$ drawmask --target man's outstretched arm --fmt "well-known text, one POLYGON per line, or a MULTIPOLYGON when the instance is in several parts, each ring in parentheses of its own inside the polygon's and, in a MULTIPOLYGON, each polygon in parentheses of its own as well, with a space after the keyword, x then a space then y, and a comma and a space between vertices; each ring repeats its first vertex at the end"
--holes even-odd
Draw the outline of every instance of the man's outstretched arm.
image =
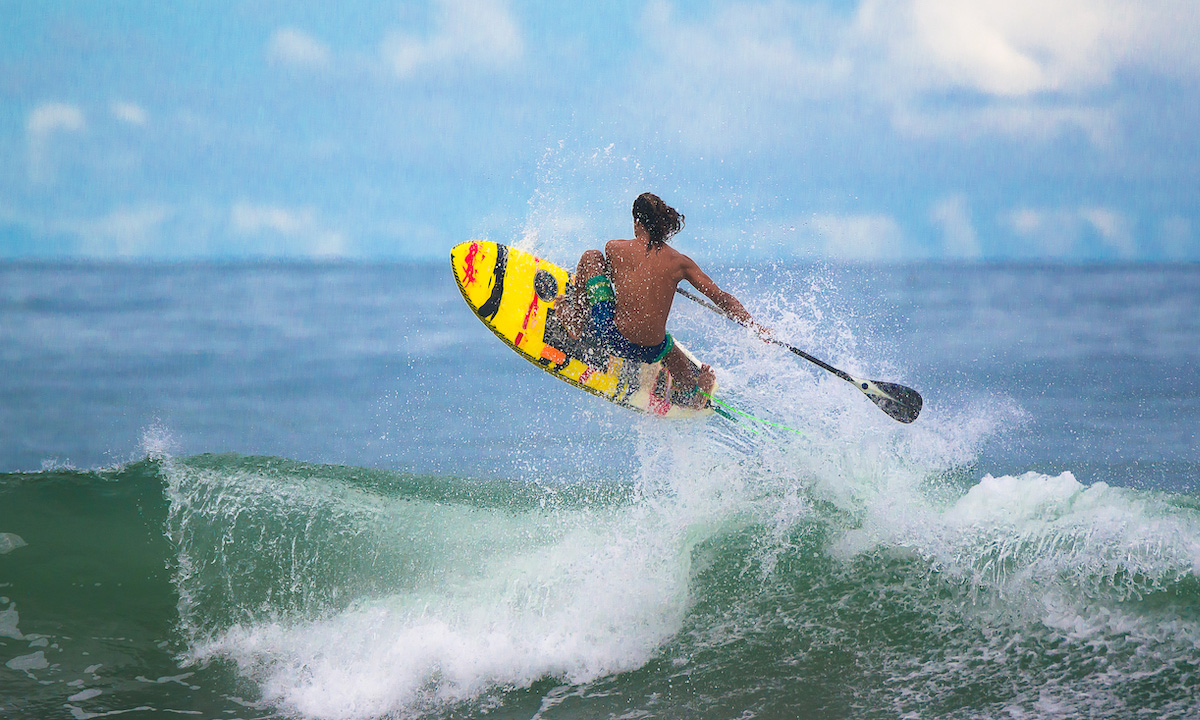
POLYGON ((685 279, 708 298, 727 315, 742 324, 753 329, 761 336, 768 339, 771 335, 770 329, 757 323, 735 296, 720 289, 714 281, 688 257, 685 263, 685 279))

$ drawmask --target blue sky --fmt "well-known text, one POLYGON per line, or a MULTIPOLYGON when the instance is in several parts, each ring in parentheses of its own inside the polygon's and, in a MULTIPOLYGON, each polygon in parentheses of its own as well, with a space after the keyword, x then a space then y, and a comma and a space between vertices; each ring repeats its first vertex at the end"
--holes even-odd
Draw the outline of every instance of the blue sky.
POLYGON ((552 3, 511 0, 416 0, 392 3, 212 2, 0 2, 0 257, 190 258, 277 257, 444 258, 452 244, 474 237, 575 250, 630 233, 629 205, 638 192, 653 189, 688 216, 680 246, 698 257, 867 260, 1200 261, 1200 6, 1193 0, 862 0, 858 2, 661 2, 552 3))

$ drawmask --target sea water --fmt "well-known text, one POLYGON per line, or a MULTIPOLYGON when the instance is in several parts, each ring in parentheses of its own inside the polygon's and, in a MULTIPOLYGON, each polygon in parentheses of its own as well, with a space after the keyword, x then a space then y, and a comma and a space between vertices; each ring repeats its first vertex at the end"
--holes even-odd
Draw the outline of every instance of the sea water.
POLYGON ((6 264, 0 272, 0 717, 374 718, 379 717, 611 718, 1194 717, 1200 715, 1200 326, 1200 267, 714 265, 706 269, 787 341, 856 375, 910 385, 924 393, 926 409, 912 426, 892 422, 852 386, 679 298, 671 330, 715 367, 725 401, 762 420, 655 421, 605 403, 540 372, 499 343, 462 304, 447 265, 271 264, 6 264))

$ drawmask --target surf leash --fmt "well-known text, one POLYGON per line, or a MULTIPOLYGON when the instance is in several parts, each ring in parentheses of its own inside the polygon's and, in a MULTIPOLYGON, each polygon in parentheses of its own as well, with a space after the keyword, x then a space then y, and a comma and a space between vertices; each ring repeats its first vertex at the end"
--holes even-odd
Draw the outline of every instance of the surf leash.
MULTIPOLYGON (((698 393, 708 398, 711 403, 715 403, 713 411, 729 420, 736 422, 736 418, 732 415, 739 415, 754 421, 770 426, 790 431, 805 437, 808 437, 803 431, 778 423, 759 418, 743 411, 725 402, 702 390, 697 390, 698 393)), ((752 432, 758 432, 752 429, 752 432)))
MULTIPOLYGON (((923 399, 916 390, 894 383, 859 379, 787 343, 760 334, 760 338, 766 342, 780 346, 842 379, 854 385, 887 415, 902 423, 911 423, 916 419, 923 406, 923 399)), ((681 288, 676 288, 676 292, 704 307, 745 327, 750 325, 730 315, 715 305, 681 288)))

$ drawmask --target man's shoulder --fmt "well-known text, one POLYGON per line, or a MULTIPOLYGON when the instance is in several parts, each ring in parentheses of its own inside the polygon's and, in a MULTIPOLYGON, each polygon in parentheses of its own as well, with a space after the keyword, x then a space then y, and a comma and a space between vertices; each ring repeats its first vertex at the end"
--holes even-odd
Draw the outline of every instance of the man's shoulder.
POLYGON ((632 241, 627 239, 610 239, 605 244, 605 248, 606 252, 614 250, 618 252, 623 252, 627 251, 632 241))
POLYGON ((695 266, 695 262, 687 255, 680 251, 668 245, 663 248, 672 252, 671 259, 674 261, 685 267, 695 266))

